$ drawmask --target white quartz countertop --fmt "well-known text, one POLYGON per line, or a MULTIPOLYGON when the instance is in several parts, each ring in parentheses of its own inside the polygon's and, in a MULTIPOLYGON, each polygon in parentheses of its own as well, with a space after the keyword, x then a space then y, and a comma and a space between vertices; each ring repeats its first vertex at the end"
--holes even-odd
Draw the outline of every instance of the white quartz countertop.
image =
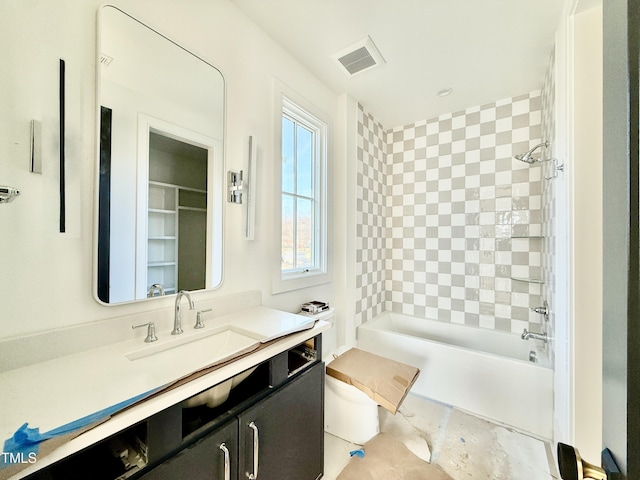
POLYGON ((24 422, 43 433, 151 391, 161 389, 204 368, 227 362, 219 368, 184 384, 143 401, 113 416, 110 420, 80 435, 12 478, 21 478, 31 472, 75 452, 231 377, 309 339, 330 327, 326 322, 317 322, 312 318, 259 306, 210 319, 202 330, 187 328, 182 335, 172 336, 169 331, 156 332, 160 340, 147 344, 139 338, 70 355, 0 373, 0 442, 9 439, 24 422), (221 331, 225 341, 239 337, 239 341, 220 353, 217 348, 208 348, 204 354, 200 350, 191 355, 191 346, 221 331), (233 353, 227 355, 230 347, 233 353))

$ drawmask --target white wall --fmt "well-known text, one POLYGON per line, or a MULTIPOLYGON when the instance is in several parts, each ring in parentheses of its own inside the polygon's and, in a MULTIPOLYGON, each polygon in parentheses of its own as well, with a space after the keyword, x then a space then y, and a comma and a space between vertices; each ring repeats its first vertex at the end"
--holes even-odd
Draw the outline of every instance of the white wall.
MULTIPOLYGON (((3 66, 0 70, 0 184, 18 187, 23 194, 11 204, 0 206, 0 326, 3 338, 171 306, 171 298, 138 304, 104 307, 93 299, 94 197, 96 138, 95 52, 97 11, 101 0, 59 0, 53 3, 36 0, 3 0, 0 6, 0 54, 3 66), (66 60, 67 233, 58 233, 58 58, 66 60), (30 119, 42 121, 43 175, 28 173, 30 119)), ((223 286, 214 292, 195 297, 224 296, 253 289, 262 291, 265 304, 294 312, 301 302, 314 299, 345 302, 333 284, 271 296, 269 260, 276 251, 271 229, 279 214, 273 211, 273 165, 278 159, 274 156, 272 98, 274 76, 326 113, 329 118, 343 122, 344 103, 253 24, 227 0, 189 0, 121 0, 118 6, 220 68, 226 79, 227 94, 226 169, 246 169, 249 135, 254 135, 258 146, 258 189, 256 241, 243 240, 243 213, 240 206, 225 204, 223 286)), ((341 133, 331 147, 330 164, 346 168, 344 137, 341 133)), ((329 181, 331 208, 343 206, 345 193, 329 181)), ((344 249, 344 225, 335 226, 331 251, 344 249)), ((337 262, 333 278, 344 279, 343 262, 337 262)))
POLYGON ((602 446, 602 131, 602 9, 600 0, 566 0, 564 14, 558 29, 556 45, 556 156, 565 166, 565 171, 553 182, 556 189, 556 245, 557 268, 555 310, 554 441, 571 444, 580 450, 581 456, 591 463, 598 463, 602 446))
POLYGON ((602 192, 602 113, 603 81, 602 58, 602 5, 577 12, 574 18, 573 84, 573 97, 574 103, 573 118, 574 132, 572 162, 572 194, 573 286, 573 344, 575 372, 574 430, 575 445, 580 451, 582 457, 593 463, 597 463, 602 449, 602 288, 602 220, 603 199, 602 192))

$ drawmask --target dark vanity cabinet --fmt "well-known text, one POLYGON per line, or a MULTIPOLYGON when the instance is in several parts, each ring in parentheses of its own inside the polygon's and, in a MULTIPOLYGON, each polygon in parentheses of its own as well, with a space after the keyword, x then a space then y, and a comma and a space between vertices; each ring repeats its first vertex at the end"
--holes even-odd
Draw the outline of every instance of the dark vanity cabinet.
POLYGON ((233 418, 231 422, 214 430, 137 479, 146 480, 169 480, 182 478, 192 480, 238 480, 242 479, 275 480, 289 479, 314 480, 322 476, 323 470, 323 364, 318 363, 291 380, 233 418), (225 468, 225 454, 228 460, 225 468))
POLYGON ((320 351, 320 336, 310 341, 275 356, 258 366, 249 377, 232 390, 228 400, 214 409, 204 405, 188 409, 180 403, 158 413, 120 433, 37 472, 29 476, 28 480, 126 480, 172 480, 177 479, 200 480, 315 480, 323 476, 324 450, 323 416, 324 382, 324 365, 316 352, 320 351))

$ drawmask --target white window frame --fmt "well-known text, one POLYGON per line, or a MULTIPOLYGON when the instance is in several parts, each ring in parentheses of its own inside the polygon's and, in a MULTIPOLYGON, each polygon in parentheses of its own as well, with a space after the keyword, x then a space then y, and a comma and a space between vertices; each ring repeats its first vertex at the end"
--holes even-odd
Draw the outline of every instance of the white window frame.
POLYGON ((328 241, 329 237, 327 216, 329 208, 327 190, 329 127, 324 115, 320 111, 298 96, 281 88, 276 91, 276 104, 274 121, 275 151, 276 164, 274 192, 276 196, 275 203, 275 223, 277 227, 275 238, 276 249, 272 287, 272 293, 279 293, 331 282, 328 253, 329 249, 328 241), (282 199, 283 195, 282 186, 282 120, 286 116, 314 132, 314 201, 316 208, 314 219, 314 246, 315 264, 313 268, 282 270, 282 199))

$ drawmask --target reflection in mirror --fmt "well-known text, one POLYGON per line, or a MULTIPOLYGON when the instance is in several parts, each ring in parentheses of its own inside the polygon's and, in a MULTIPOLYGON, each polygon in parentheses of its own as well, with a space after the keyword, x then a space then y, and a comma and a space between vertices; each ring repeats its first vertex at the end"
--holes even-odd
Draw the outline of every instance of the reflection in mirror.
POLYGON ((97 211, 96 295, 99 301, 110 304, 133 301, 184 290, 215 288, 222 280, 222 216, 224 172, 223 151, 224 116, 224 79, 217 69, 152 29, 112 5, 100 8, 98 88, 100 140, 97 211))

